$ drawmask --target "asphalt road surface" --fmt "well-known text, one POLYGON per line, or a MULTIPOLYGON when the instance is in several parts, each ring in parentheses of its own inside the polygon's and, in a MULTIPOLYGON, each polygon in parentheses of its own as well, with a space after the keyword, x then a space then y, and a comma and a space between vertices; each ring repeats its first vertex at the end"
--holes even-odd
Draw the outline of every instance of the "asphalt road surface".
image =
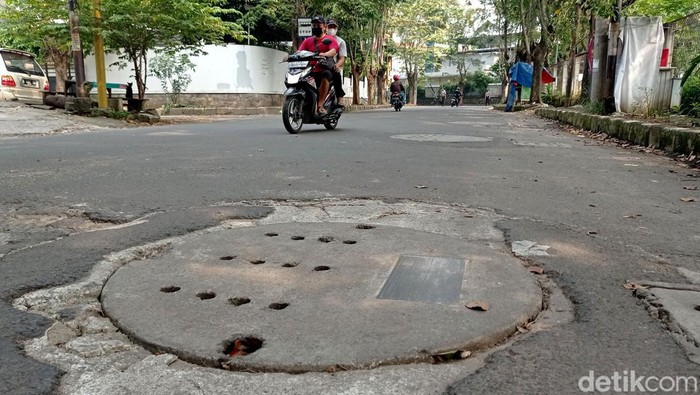
POLYGON ((405 107, 400 114, 388 109, 344 114, 333 132, 312 124, 297 135, 286 134, 279 116, 250 117, 232 120, 36 136, 0 137, 0 394, 48 394, 56 389, 62 373, 56 368, 24 356, 18 341, 43 334, 51 320, 13 309, 11 300, 29 291, 69 283, 83 277, 101 257, 111 252, 213 226, 228 218, 261 218, 269 212, 263 208, 246 210, 222 209, 226 203, 262 200, 295 200, 368 198, 456 204, 494 211, 503 217, 498 224, 504 235, 504 244, 527 239, 550 247, 548 256, 529 256, 558 285, 575 308, 573 322, 513 342, 486 357, 483 367, 440 389, 455 394, 502 393, 580 393, 579 382, 583 376, 626 376, 700 376, 700 371, 666 330, 623 285, 630 280, 686 282, 677 267, 700 273, 700 217, 699 172, 682 167, 667 157, 588 139, 528 113, 504 113, 468 107, 405 107), (145 216, 147 224, 119 227, 145 216))

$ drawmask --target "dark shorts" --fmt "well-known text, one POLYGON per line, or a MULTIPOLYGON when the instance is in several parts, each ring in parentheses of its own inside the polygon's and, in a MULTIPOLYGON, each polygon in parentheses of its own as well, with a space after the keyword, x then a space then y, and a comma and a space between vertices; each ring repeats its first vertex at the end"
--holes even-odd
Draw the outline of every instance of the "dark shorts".
POLYGON ((316 82, 319 87, 322 79, 325 78, 330 82, 334 81, 330 70, 323 70, 319 72, 312 71, 311 74, 316 82))

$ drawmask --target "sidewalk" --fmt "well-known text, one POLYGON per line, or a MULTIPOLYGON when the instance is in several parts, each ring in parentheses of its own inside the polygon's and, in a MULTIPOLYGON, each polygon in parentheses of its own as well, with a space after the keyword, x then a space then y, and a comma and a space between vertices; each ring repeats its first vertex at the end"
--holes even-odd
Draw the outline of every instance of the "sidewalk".
MULTIPOLYGON (((44 135, 94 131, 102 129, 113 129, 160 125, 165 125, 188 122, 209 122, 219 120, 238 119, 251 116, 281 116, 281 107, 222 108, 172 108, 169 115, 162 115, 160 122, 155 124, 102 117, 93 117, 73 115, 61 109, 54 109, 47 106, 19 101, 0 101, 0 137, 5 137, 25 135, 44 135)), ((389 105, 350 105, 345 107, 345 112, 351 112, 385 108, 389 108, 389 105)))

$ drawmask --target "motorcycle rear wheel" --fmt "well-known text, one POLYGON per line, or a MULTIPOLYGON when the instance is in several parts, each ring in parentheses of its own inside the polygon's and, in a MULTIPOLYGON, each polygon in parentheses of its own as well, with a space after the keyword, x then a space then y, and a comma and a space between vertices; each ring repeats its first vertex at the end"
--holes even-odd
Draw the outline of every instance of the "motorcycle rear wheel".
POLYGON ((298 134, 303 125, 303 111, 302 102, 299 97, 295 96, 287 97, 283 106, 283 123, 289 134, 298 134))

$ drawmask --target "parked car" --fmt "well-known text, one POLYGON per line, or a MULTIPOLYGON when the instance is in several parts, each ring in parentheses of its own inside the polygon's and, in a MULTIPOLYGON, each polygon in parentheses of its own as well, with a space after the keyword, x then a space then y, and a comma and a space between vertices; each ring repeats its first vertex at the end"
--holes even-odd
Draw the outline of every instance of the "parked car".
POLYGON ((43 98, 43 91, 50 91, 48 79, 44 71, 36 61, 33 54, 18 50, 0 48, 0 99, 5 100, 32 100, 36 99, 41 101, 43 98))

